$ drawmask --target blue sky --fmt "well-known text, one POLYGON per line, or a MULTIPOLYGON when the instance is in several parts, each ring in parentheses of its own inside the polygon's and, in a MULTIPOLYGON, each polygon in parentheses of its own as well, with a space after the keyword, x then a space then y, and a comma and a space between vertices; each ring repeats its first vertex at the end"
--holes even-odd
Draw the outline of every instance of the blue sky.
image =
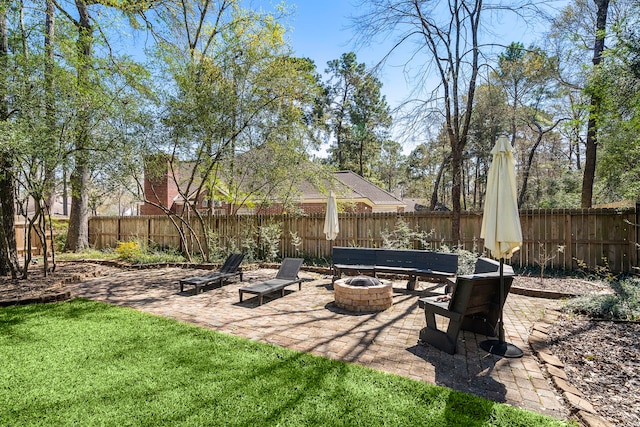
MULTIPOLYGON (((286 21, 289 31, 288 35, 293 48, 295 55, 313 59, 319 72, 324 72, 327 61, 339 58, 344 52, 355 51, 359 61, 370 67, 378 63, 387 52, 388 47, 377 44, 359 49, 354 48, 353 37, 354 32, 350 18, 361 13, 352 0, 287 0, 287 5, 293 9, 293 16, 286 21)), ((523 42, 526 46, 541 37, 546 28, 538 23, 527 24, 514 16, 492 16, 486 11, 483 19, 488 19, 488 29, 485 33, 486 37, 504 44, 514 41, 523 42)), ((411 53, 408 49, 392 57, 382 70, 379 77, 383 84, 382 90, 393 109, 408 96, 411 88, 403 73, 403 65, 411 53)), ((278 0, 252 0, 251 3, 267 11, 271 10, 278 0)), ((560 8, 567 0, 546 1, 548 7, 560 8)))
MULTIPOLYGON (((324 73, 328 61, 339 58, 343 53, 354 51, 359 61, 364 63, 369 67, 376 65, 386 52, 378 47, 367 47, 360 49, 355 48, 353 38, 354 32, 350 18, 360 13, 350 0, 301 0, 296 3, 291 2, 295 10, 294 15, 287 24, 293 29, 289 36, 296 55, 313 59, 319 72, 324 73)), ((383 91, 392 108, 398 105, 410 91, 401 71, 394 71, 393 67, 389 66, 384 69, 379 77, 383 84, 383 91)))
MULTIPOLYGON (((388 51, 388 46, 375 45, 356 49, 353 42, 354 29, 350 18, 361 14, 352 0, 288 0, 287 5, 293 8, 293 15, 285 23, 288 27, 288 37, 296 55, 313 59, 319 72, 323 74, 328 60, 337 59, 345 52, 354 51, 357 55, 358 61, 363 62, 369 67, 378 63, 388 51)), ((494 42, 505 46, 515 41, 528 45, 535 43, 539 45, 546 28, 542 21, 535 22, 532 18, 527 23, 515 15, 493 14, 489 11, 485 11, 483 19, 485 23, 482 42, 494 42)), ((411 56, 411 47, 408 46, 394 55, 385 65, 378 76, 383 85, 382 91, 392 109, 400 105, 411 93, 413 83, 407 80, 403 65, 411 56)), ((401 141, 403 129, 395 129, 393 133, 396 140, 403 143, 406 154, 421 140, 401 141)), ((280 0, 249 0, 252 5, 271 11, 273 7, 280 0)), ((552 0, 545 3, 545 7, 557 10, 566 4, 568 0, 552 0)), ((419 61, 412 64, 416 69, 405 71, 410 75, 414 70, 425 65, 419 61)), ((504 47, 496 46, 493 50, 492 56, 504 51, 504 47)), ((439 83, 435 80, 432 88, 425 88, 424 93, 429 93, 439 83)), ((427 57, 421 60, 428 61, 427 57)))

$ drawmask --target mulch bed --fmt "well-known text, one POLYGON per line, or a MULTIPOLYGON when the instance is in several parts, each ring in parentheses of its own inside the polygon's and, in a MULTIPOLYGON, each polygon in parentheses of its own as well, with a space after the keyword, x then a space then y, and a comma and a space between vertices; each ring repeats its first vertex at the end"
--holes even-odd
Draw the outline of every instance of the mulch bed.
MULTIPOLYGON (((576 317, 563 316, 549 329, 550 349, 565 365, 565 371, 569 378, 568 382, 580 390, 601 416, 616 426, 631 427, 640 426, 640 323, 585 320, 576 317)), ((119 268, 92 263, 58 262, 54 273, 44 275, 42 265, 31 266, 27 280, 15 280, 5 276, 0 277, 0 306, 57 301, 73 298, 66 285, 92 277, 107 275, 119 268)), ((578 279, 557 277, 548 278, 517 276, 512 287, 516 293, 537 292, 541 295, 580 295, 611 292, 610 288, 604 283, 578 279)))
POLYGON ((550 349, 565 365, 564 370, 569 379, 569 383, 579 389, 600 415, 616 426, 635 427, 640 425, 640 323, 633 322, 594 321, 575 317, 563 316, 549 329, 550 349))
POLYGON ((117 269, 96 264, 60 262, 56 264, 55 271, 45 274, 43 266, 39 265, 31 265, 26 279, 13 279, 8 276, 0 276, 0 307, 4 306, 63 301, 73 297, 66 285, 79 282, 85 279, 109 274, 109 272, 117 269))

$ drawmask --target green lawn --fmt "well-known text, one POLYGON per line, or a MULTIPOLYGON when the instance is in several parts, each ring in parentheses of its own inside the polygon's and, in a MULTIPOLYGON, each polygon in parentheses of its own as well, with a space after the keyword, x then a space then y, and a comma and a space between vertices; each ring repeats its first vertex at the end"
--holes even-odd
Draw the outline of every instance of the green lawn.
POLYGON ((0 308, 0 426, 52 425, 136 425, 212 425, 261 426, 265 425, 338 426, 562 426, 566 424, 558 420, 439 387, 349 364, 235 337, 137 311, 84 300, 76 300, 68 303, 0 308))

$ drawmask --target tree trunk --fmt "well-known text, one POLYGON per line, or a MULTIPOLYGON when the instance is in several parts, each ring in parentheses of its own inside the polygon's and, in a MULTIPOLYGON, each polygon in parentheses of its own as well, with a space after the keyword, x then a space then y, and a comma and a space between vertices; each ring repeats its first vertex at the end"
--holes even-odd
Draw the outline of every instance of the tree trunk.
MULTIPOLYGON (((56 129, 54 78, 54 50, 53 46, 55 31, 55 7, 54 0, 46 0, 46 25, 44 43, 45 56, 44 61, 45 112, 45 117, 47 129, 47 145, 53 149, 55 141, 56 129)), ((44 190, 44 195, 46 202, 46 208, 50 213, 56 200, 55 185, 55 161, 48 159, 45 164, 45 172, 47 186, 44 190)))
MULTIPOLYGON (((13 170, 13 162, 11 153, 3 150, 0 153, 0 275, 5 275, 10 272, 13 279, 17 278, 19 268, 15 230, 15 203, 14 196, 15 192, 13 170)), ((8 91, 6 78, 8 67, 8 31, 5 7, 7 2, 0 7, 0 73, 1 77, 0 82, 0 121, 5 122, 9 119, 8 91)))
MULTIPOLYGON (((587 134, 585 156, 581 203, 582 208, 588 208, 592 207, 593 197, 593 188, 595 175, 597 154, 597 121, 602 101, 597 88, 592 93, 591 98, 587 134)), ((593 59, 594 73, 598 72, 598 67, 602 59, 602 54, 605 48, 604 44, 609 0, 594 0, 597 7, 596 28, 593 59)))
POLYGON ((0 232, 0 275, 5 275, 11 273, 12 278, 18 278, 19 267, 15 229, 15 213, 14 190, 14 182, 12 170, 12 162, 9 153, 0 153, 1 160, 0 161, 0 219, 1 223, 0 232))
POLYGON ((439 200, 438 194, 440 183, 446 167, 451 161, 451 155, 448 155, 443 161, 440 165, 436 178, 434 182, 434 188, 431 196, 429 208, 430 211, 434 211, 439 200))
POLYGON ((518 208, 521 208, 524 203, 527 191, 528 184, 528 180, 530 176, 530 172, 535 155, 537 149, 542 140, 544 132, 543 132, 539 125, 536 124, 538 131, 538 135, 535 142, 530 151, 528 155, 527 160, 524 166, 522 174, 523 177, 522 184, 518 198, 518 208))
POLYGON ((457 247, 460 242, 461 205, 461 191, 462 187, 461 182, 461 169, 464 145, 458 143, 456 144, 452 144, 451 162, 452 166, 452 188, 451 192, 452 198, 452 214, 451 218, 452 236, 452 244, 457 247))
POLYGON ((78 108, 75 135, 75 168, 71 175, 72 200, 67 238, 65 249, 71 251, 79 251, 89 246, 88 231, 88 220, 89 216, 88 199, 89 168, 88 153, 90 142, 90 126, 91 110, 90 103, 86 95, 90 87, 89 73, 92 56, 93 31, 86 3, 82 0, 75 0, 80 19, 76 24, 78 29, 77 52, 78 50, 77 81, 78 93, 81 100, 78 108))

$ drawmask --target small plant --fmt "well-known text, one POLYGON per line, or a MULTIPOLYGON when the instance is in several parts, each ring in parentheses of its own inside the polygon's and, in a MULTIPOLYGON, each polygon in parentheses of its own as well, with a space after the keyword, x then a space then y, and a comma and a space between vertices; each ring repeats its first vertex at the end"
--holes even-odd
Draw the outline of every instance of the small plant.
POLYGON ((565 247, 564 245, 558 245, 555 254, 554 252, 548 253, 546 246, 543 242, 538 242, 540 250, 539 253, 539 257, 535 259, 536 263, 540 266, 540 282, 541 284, 544 277, 544 273, 546 265, 551 261, 557 257, 559 253, 564 253, 565 247))
POLYGON ((479 256, 477 252, 477 247, 474 240, 474 245, 471 251, 463 249, 462 247, 456 247, 452 248, 442 243, 438 250, 439 251, 445 253, 454 253, 458 255, 458 269, 457 274, 460 275, 472 274, 475 268, 475 264, 479 256))
POLYGON ((302 244, 302 238, 298 236, 297 232, 294 232, 290 231, 291 242, 292 246, 294 246, 296 253, 296 254, 300 253, 300 248, 302 244))
POLYGON ((246 261, 252 262, 256 260, 258 248, 256 236, 255 227, 249 226, 250 227, 245 227, 240 230, 239 241, 239 248, 235 239, 231 240, 229 247, 229 253, 244 253, 246 261))
POLYGON ((259 231, 261 244, 261 248, 264 260, 268 262, 274 261, 277 258, 279 250, 279 246, 282 233, 281 226, 278 224, 273 223, 266 226, 260 227, 259 231))
POLYGON ((396 223, 394 230, 390 232, 386 229, 381 232, 381 236, 384 248, 397 249, 411 249, 412 247, 414 233, 409 226, 404 220, 400 219, 396 223))
POLYGON ((622 280, 614 280, 610 282, 610 286, 614 290, 614 294, 594 295, 590 295, 578 297, 570 300, 565 304, 565 309, 575 313, 583 314, 593 318, 635 321, 640 320, 640 279, 636 278, 627 278, 622 280))
POLYGON ((144 252, 139 242, 137 241, 128 241, 124 242, 120 241, 117 246, 116 251, 118 255, 118 259, 129 262, 133 262, 133 260, 140 258, 144 252))
POLYGON ((430 250, 432 238, 435 232, 433 229, 429 232, 416 230, 412 230, 404 220, 400 219, 399 218, 393 231, 389 231, 386 229, 381 232, 382 244, 382 248, 397 249, 413 249, 415 240, 419 242, 421 249, 430 250))
POLYGON ((598 279, 602 279, 608 281, 613 281, 615 278, 615 276, 610 269, 608 265, 608 260, 606 257, 602 257, 603 265, 596 265, 593 269, 589 269, 589 267, 584 260, 580 260, 574 257, 573 259, 576 263, 580 272, 586 277, 590 277, 598 279))
POLYGON ((152 247, 141 244, 140 241, 132 240, 133 241, 119 242, 115 251, 117 259, 133 264, 147 264, 173 262, 182 262, 185 260, 183 255, 174 249, 161 248, 157 247, 152 247))
POLYGON ((211 228, 209 228, 206 233, 207 239, 207 248, 209 252, 209 261, 219 261, 223 259, 226 255, 224 249, 220 244, 220 236, 218 232, 213 232, 211 228))

